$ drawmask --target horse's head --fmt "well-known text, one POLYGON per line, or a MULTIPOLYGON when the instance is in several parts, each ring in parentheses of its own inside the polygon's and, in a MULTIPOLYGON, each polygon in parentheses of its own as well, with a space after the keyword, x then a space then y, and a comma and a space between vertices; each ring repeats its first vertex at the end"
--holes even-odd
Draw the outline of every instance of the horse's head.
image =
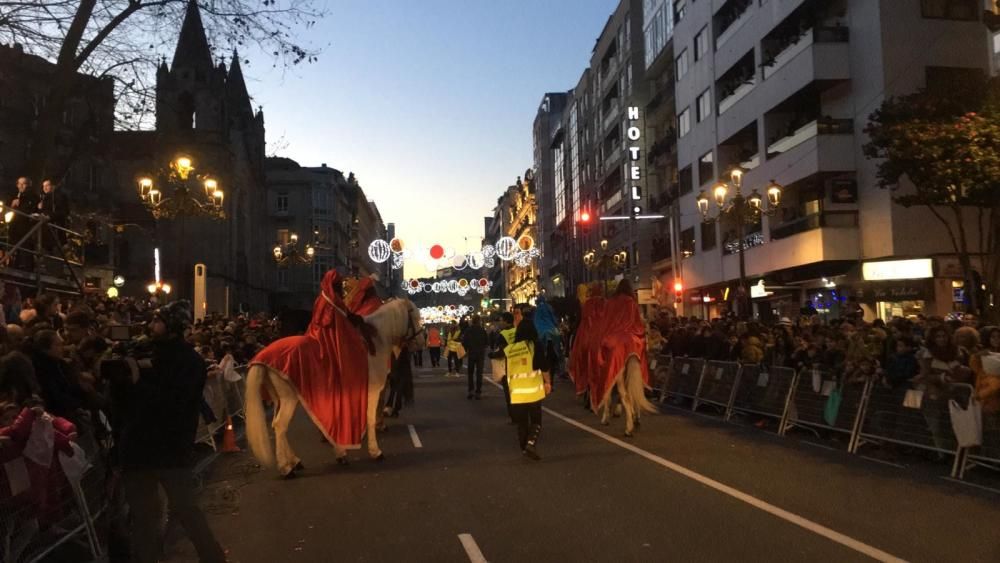
POLYGON ((425 328, 424 328, 420 312, 416 305, 411 301, 407 299, 400 299, 404 303, 407 319, 407 331, 404 340, 407 344, 415 349, 420 350, 426 347, 426 339, 427 333, 425 328))

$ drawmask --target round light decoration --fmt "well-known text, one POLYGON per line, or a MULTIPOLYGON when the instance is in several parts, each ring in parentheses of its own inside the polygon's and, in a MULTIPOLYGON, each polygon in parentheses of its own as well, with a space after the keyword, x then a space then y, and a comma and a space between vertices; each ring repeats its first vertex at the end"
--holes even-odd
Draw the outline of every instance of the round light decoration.
POLYGON ((468 267, 472 269, 480 269, 484 267, 486 262, 485 258, 482 252, 473 252, 468 255, 468 267))
POLYGON ((116 288, 120 288, 124 286, 125 282, 126 281, 124 276, 120 275, 116 275, 113 279, 113 284, 116 288))
POLYGON ((389 245, 393 253, 397 253, 398 254, 404 252, 405 246, 402 240, 398 238, 394 238, 390 241, 389 245))
POLYGON ((390 259, 392 252, 389 242, 379 239, 371 242, 368 248, 368 254, 371 260, 376 263, 383 263, 390 259))
POLYGON ((469 286, 469 283, 467 279, 463 278, 458 280, 458 285, 459 289, 465 289, 467 290, 469 286))
POLYGON ((512 260, 516 257, 517 249, 517 242, 511 237, 503 237, 497 241, 495 249, 496 250, 496 254, 501 260, 508 261, 512 260))
POLYGON ((457 270, 463 270, 467 265, 467 260, 465 255, 455 255, 452 259, 452 266, 457 270))
POLYGON ((106 293, 107 297, 113 299, 118 297, 119 295, 118 289, 115 287, 109 287, 106 291, 106 293))
POLYGON ((524 252, 528 252, 534 248, 535 244, 533 238, 528 235, 523 235, 518 239, 517 244, 519 249, 524 252))
POLYGON ((443 247, 438 244, 434 244, 436 245, 431 246, 429 250, 430 257, 435 260, 438 260, 444 257, 445 251, 443 247))
POLYGON ((443 281, 436 281, 432 283, 421 282, 420 280, 412 279, 401 283, 401 288, 411 295, 422 293, 453 293, 464 297, 468 292, 473 291, 485 295, 490 291, 493 285, 491 281, 485 278, 481 278, 477 280, 470 280, 463 278, 458 280, 443 281))

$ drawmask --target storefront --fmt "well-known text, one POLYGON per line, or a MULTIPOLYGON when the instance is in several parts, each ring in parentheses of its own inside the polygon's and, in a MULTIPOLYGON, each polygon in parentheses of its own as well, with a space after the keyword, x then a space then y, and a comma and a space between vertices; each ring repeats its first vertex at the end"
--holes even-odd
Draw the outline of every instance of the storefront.
POLYGON ((848 293, 852 297, 865 309, 865 318, 870 320, 876 318, 886 321, 896 318, 914 318, 920 315, 936 314, 936 292, 933 265, 933 259, 918 259, 866 262, 862 264, 862 275, 863 281, 852 284, 848 293))

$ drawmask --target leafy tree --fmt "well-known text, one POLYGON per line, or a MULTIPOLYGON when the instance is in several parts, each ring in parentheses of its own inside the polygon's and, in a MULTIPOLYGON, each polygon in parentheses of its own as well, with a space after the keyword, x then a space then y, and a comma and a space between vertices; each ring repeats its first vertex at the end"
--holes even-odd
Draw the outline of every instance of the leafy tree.
MULTIPOLYGON (((189 0, 32 0, 28 1, 0 3, 0 43, 21 43, 26 51, 54 62, 56 66, 46 104, 39 117, 33 141, 29 175, 37 177, 44 175, 61 176, 69 163, 53 162, 54 134, 74 85, 75 73, 114 77, 117 127, 125 129, 149 127, 155 103, 155 70, 160 58, 173 49, 189 0)), ((316 61, 319 51, 301 43, 302 31, 326 15, 323 3, 315 0, 207 0, 200 5, 208 37, 218 52, 225 52, 238 47, 270 57, 276 68, 316 61)))
POLYGON ((956 76, 949 84, 934 84, 914 94, 888 99, 872 114, 865 130, 870 139, 863 149, 867 157, 881 159, 878 168, 878 186, 898 193, 892 199, 904 207, 923 206, 944 226, 961 265, 972 311, 994 313, 989 303, 980 303, 979 289, 974 281, 981 276, 989 294, 994 293, 1000 281, 1000 133, 1000 81, 976 74, 956 76), (912 184, 913 190, 899 189, 903 178, 912 184))

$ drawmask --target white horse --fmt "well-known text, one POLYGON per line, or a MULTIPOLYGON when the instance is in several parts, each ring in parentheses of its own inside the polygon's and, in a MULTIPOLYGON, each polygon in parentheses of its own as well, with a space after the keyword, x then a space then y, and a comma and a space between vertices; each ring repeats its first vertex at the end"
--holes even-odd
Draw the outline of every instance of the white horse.
POLYGON ((601 425, 608 425, 612 409, 613 390, 616 388, 626 417, 626 437, 631 437, 640 423, 641 412, 658 413, 658 409, 645 397, 645 388, 641 366, 641 361, 637 355, 633 354, 628 357, 623 368, 607 391, 603 400, 598 406, 598 410, 601 414, 601 425))
MULTIPOLYGON (((279 372, 261 364, 255 364, 248 370, 246 392, 246 425, 247 439, 254 456, 265 466, 275 465, 275 457, 268 434, 260 387, 266 385, 272 397, 277 400, 277 410, 272 423, 274 429, 277 454, 277 469, 282 476, 292 476, 295 469, 302 467, 301 460, 293 451, 287 439, 287 431, 299 401, 299 395, 294 386, 279 372)), ((371 458, 380 461, 385 458, 378 446, 375 429, 378 403, 380 394, 385 385, 390 367, 392 346, 413 341, 422 347, 425 334, 418 309, 408 299, 394 299, 387 302, 372 314, 365 317, 365 321, 378 331, 374 341, 376 354, 368 356, 368 392, 366 412, 366 431, 368 452, 371 458)), ((347 464, 347 453, 341 444, 332 443, 338 464, 347 464)))

